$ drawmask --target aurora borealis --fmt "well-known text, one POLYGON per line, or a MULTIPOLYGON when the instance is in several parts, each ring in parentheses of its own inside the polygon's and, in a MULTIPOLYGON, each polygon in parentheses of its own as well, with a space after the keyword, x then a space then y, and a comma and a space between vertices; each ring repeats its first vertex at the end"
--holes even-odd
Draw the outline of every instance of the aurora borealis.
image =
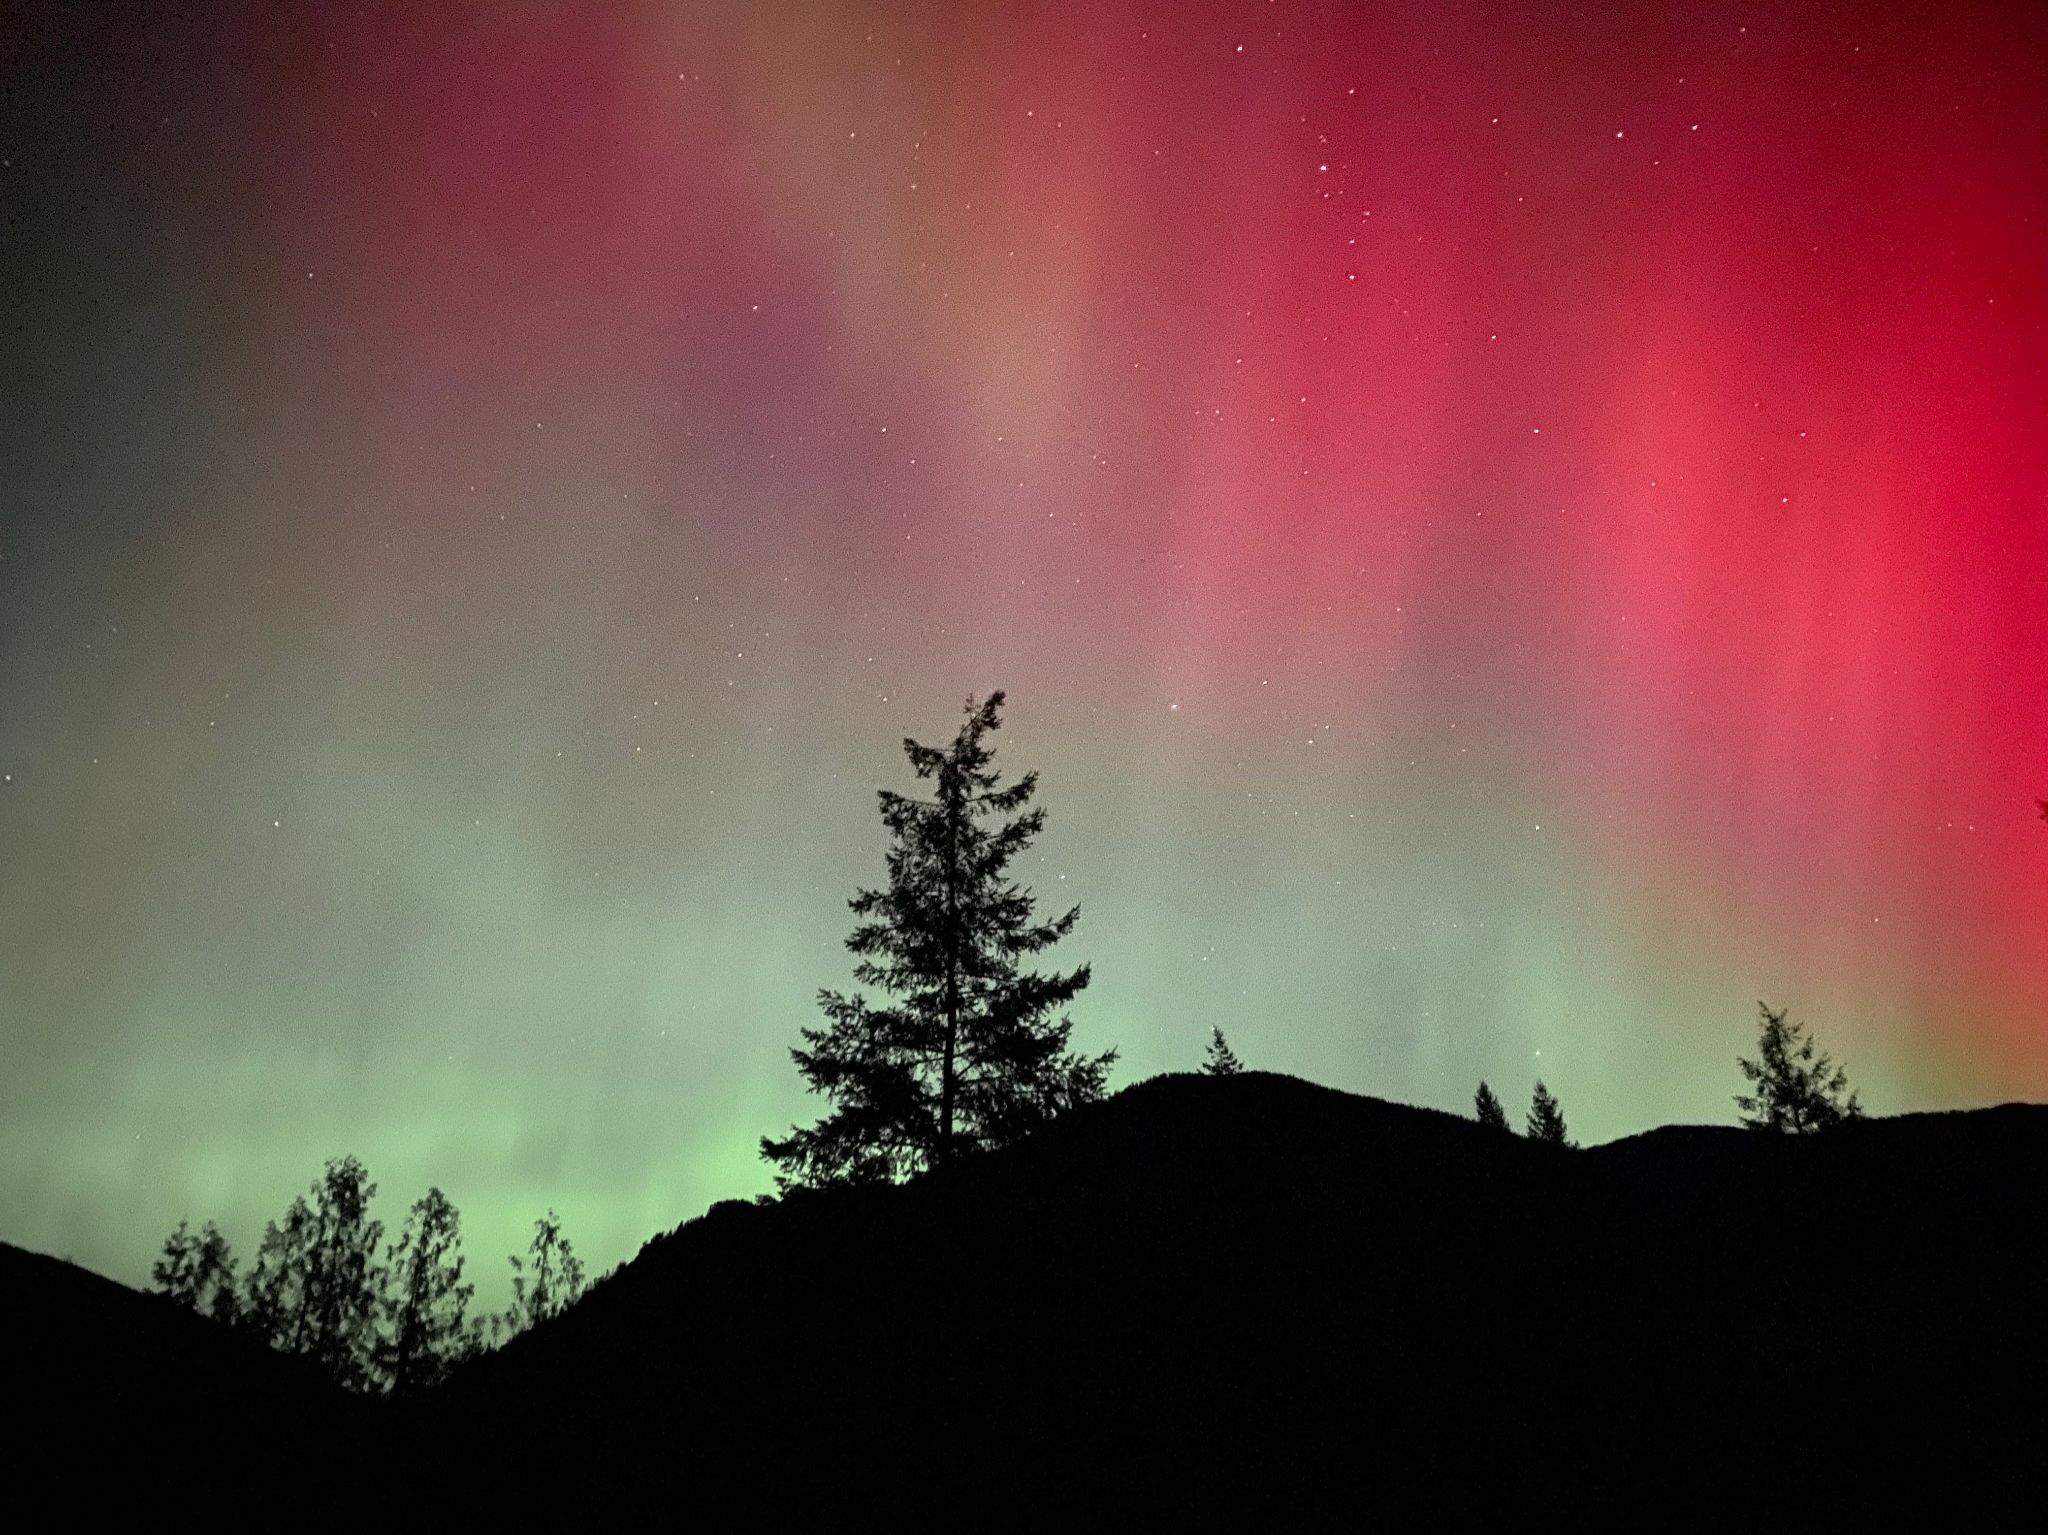
POLYGON ((1193 1065, 1216 1024, 1250 1065, 1461 1112, 1483 1075, 1518 1117, 1539 1074, 1589 1141, 1673 1120, 1726 1121, 1760 997, 1812 1024, 1878 1113, 2048 1095, 2048 402, 2048 18, 2030 6, 1093 4, 537 4, 32 7, 0 19, 0 238, 7 341, 0 601, 0 1235, 136 1281, 177 1218, 216 1216, 243 1247, 332 1154, 366 1161, 390 1223, 432 1182, 459 1204, 488 1300, 523 1229, 551 1204, 595 1272, 714 1200, 767 1188, 755 1140, 813 1112, 786 1055, 819 987, 848 984, 846 896, 882 874, 875 788, 906 786, 899 738, 948 739, 967 695, 1009 690, 999 763, 1040 770, 1049 823, 1024 872, 1045 902, 1083 906, 1060 963, 1092 962, 1074 1044, 1124 1049, 1115 1083, 1193 1065))

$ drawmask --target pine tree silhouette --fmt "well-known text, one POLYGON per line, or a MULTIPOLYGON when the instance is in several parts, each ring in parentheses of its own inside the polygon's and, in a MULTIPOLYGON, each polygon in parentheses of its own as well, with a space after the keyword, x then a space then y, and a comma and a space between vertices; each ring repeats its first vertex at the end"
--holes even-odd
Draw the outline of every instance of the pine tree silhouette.
POLYGON ((1738 1065, 1752 1090, 1734 1097, 1746 1128, 1787 1133, 1810 1133, 1863 1117, 1858 1096, 1849 1089, 1845 1070, 1822 1051, 1803 1025, 1789 1022, 1785 1010, 1774 1011, 1760 1001, 1759 1054, 1755 1060, 1738 1056, 1738 1065))
POLYGON ((552 1209, 535 1222, 535 1233, 525 1260, 514 1254, 508 1260, 513 1270, 513 1303, 505 1318, 508 1330, 515 1334, 559 1314, 583 1295, 584 1269, 563 1229, 560 1219, 552 1209))
POLYGON ((1526 1123, 1526 1135, 1530 1140, 1574 1148, 1576 1144, 1569 1136, 1565 1119, 1557 1099, 1539 1078, 1535 1086, 1526 1123))
POLYGON ((464 1260, 460 1254, 460 1215, 439 1188, 431 1188, 412 1208, 398 1241, 386 1250, 389 1278, 383 1305, 386 1325, 377 1350, 379 1369, 392 1395, 409 1395, 442 1380, 463 1352, 466 1334, 465 1311, 474 1287, 462 1282, 464 1260))
POLYGON ((1220 1027, 1213 1027, 1211 1040, 1207 1048, 1202 1069, 1205 1074, 1220 1076, 1238 1074, 1243 1070, 1242 1062, 1229 1045, 1220 1027))
POLYGON ((1475 1118, 1480 1125, 1512 1134, 1512 1128, 1503 1106, 1488 1084, 1482 1079, 1475 1095, 1475 1118))
POLYGON ((1048 923, 1035 921, 1033 897, 1008 877, 1008 866, 1043 826, 1043 809, 1024 810, 1037 788, 1035 772, 1004 788, 985 737, 1000 728, 1001 691, 978 705, 969 700, 966 722, 947 749, 902 743, 916 778, 934 781, 929 801, 880 791, 881 816, 891 837, 885 890, 861 889, 848 904, 860 921, 846 945, 858 957, 854 979, 896 998, 885 1006, 827 990, 819 995, 828 1026, 801 1030, 804 1044, 791 1055, 811 1090, 831 1098, 834 1108, 816 1125, 761 1144, 780 1188, 894 1180, 945 1164, 960 1153, 1006 1144, 1068 1106, 1100 1097, 1115 1050, 1090 1058, 1069 1051, 1071 1019, 1059 1011, 1089 983, 1090 968, 1043 974, 1020 970, 1019 960, 1046 950, 1073 931, 1079 907, 1048 923))
POLYGON ((365 1389, 372 1381, 377 1341, 376 1322, 384 1275, 376 1257, 383 1227, 368 1214, 376 1189, 360 1161, 351 1156, 331 1160, 306 1196, 295 1197, 281 1225, 271 1221, 246 1281, 241 1303, 242 1321, 278 1349, 312 1357, 333 1380, 351 1390, 365 1389))
POLYGON ((166 1240, 152 1268, 152 1281, 156 1292, 189 1309, 196 1309, 192 1278, 197 1238, 190 1233, 188 1220, 182 1219, 166 1240))
POLYGON ((237 1316, 236 1263, 227 1240, 210 1220, 197 1235, 190 1232, 188 1222, 183 1219, 165 1243, 151 1271, 154 1289, 178 1305, 232 1323, 237 1316))
POLYGON ((245 1279, 240 1309, 241 1324, 275 1347, 289 1351, 296 1347, 297 1320, 302 1310, 301 1296, 313 1222, 312 1210, 301 1195, 288 1207, 282 1224, 267 1221, 264 1236, 245 1279))
POLYGON ((383 1224, 369 1217, 369 1203, 377 1191, 362 1164, 351 1156, 330 1162, 315 1189, 315 1225, 305 1282, 305 1325, 301 1334, 301 1351, 311 1355, 338 1383, 355 1390, 367 1385, 374 1346, 376 1313, 383 1278, 377 1259, 383 1224))

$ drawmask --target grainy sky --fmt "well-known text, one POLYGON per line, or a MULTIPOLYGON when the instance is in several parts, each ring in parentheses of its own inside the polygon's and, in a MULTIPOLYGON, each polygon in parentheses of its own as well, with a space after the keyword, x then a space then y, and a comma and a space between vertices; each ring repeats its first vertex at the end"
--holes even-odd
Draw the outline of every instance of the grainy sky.
POLYGON ((1083 906, 1061 962, 1093 961, 1075 1043, 1125 1049, 1119 1081, 1192 1064, 1216 1024, 1251 1064, 1453 1109, 1487 1076, 1518 1116, 1540 1074, 1590 1140, 1677 1119, 1725 1120, 1760 997, 1815 1025, 1879 1111, 2048 1095, 2048 535, 2048 33, 2038 6, 1226 3, 101 5, 64 0, 0 18, 0 297, 6 328, 0 595, 0 1235, 136 1280, 178 1216, 218 1216, 243 1247, 332 1154, 354 1151, 381 1181, 387 1222, 432 1182, 460 1205, 489 1299, 523 1228, 550 1204, 598 1268, 716 1199, 766 1188, 755 1139, 808 1112, 787 1052, 819 986, 848 984, 846 896, 882 875, 875 788, 906 784, 899 738, 945 739, 969 693, 1010 691, 1001 761, 1041 770, 1049 828, 1021 870, 1046 901, 1083 906))

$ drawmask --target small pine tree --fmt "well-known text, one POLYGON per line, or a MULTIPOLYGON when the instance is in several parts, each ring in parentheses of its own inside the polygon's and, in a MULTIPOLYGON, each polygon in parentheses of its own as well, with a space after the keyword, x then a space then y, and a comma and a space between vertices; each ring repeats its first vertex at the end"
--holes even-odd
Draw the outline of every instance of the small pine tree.
POLYGON ((1541 1080, 1538 1080, 1533 1091, 1530 1110, 1526 1122, 1526 1135, 1530 1140, 1571 1148, 1577 1145, 1569 1136, 1565 1119, 1558 1101, 1541 1080))
POLYGON ((197 1235, 190 1232, 188 1222, 182 1220, 167 1240, 151 1271, 155 1291, 182 1307, 230 1324, 237 1319, 239 1308, 235 1274, 236 1262, 226 1238, 210 1220, 197 1235))
POLYGON ((237 1282, 237 1261, 225 1237, 209 1220, 203 1229, 196 1257, 197 1279, 205 1297, 204 1310, 215 1320, 227 1325, 239 1324, 239 1290, 237 1282))
POLYGON ((378 1345, 378 1368, 391 1394, 406 1396, 441 1381, 464 1353, 465 1311, 474 1287, 464 1283, 458 1210, 437 1187, 432 1189, 413 1205, 398 1242, 386 1250, 390 1281, 382 1303, 387 1325, 378 1345))
POLYGON ((455 1363, 461 1364, 494 1350, 505 1338, 506 1316, 500 1313, 491 1313, 471 1317, 457 1345, 455 1363))
POLYGON ((580 1297, 584 1287, 584 1270, 562 1230, 560 1218, 552 1210, 536 1221, 534 1237, 524 1263, 517 1254, 508 1259, 512 1268, 514 1299, 505 1319, 508 1332, 517 1333, 559 1314, 580 1297))
POLYGON ((1220 1027, 1214 1027, 1206 1052, 1202 1069, 1205 1075, 1219 1076, 1239 1074, 1243 1069, 1242 1062, 1229 1045, 1220 1027))
POLYGON ((1738 1064, 1752 1091, 1735 1095, 1742 1123, 1750 1129, 1799 1134, 1817 1132, 1863 1116, 1858 1095, 1849 1090, 1845 1070, 1821 1051, 1804 1025, 1789 1022, 1786 1011, 1774 1011, 1760 1001, 1759 1052, 1757 1060, 1738 1056, 1738 1064))
POLYGON ((190 1233, 188 1220, 182 1219, 166 1240, 152 1268, 152 1281, 156 1292, 189 1309, 196 1309, 197 1303, 193 1283, 194 1254, 198 1239, 190 1233))
POLYGON ((246 1274, 239 1311, 242 1324, 273 1347, 289 1352, 295 1351, 300 1337, 299 1321, 303 1311, 303 1289, 313 1226, 313 1213, 303 1196, 295 1198, 285 1213, 283 1223, 268 1222, 254 1262, 246 1274))
POLYGON ((1475 1095, 1475 1117, 1481 1126, 1513 1134, 1512 1129, 1504 1108, 1497 1096, 1486 1082, 1482 1080, 1475 1095))

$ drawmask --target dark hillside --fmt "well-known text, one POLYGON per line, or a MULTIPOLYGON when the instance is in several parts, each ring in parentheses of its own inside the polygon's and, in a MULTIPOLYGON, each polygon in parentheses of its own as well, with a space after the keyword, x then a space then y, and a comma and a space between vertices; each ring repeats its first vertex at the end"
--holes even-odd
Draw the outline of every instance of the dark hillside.
POLYGON ((1539 1146, 1455 1118, 1254 1073, 1155 1079, 1067 1117, 1023 1147, 905 1187, 793 1197, 773 1207, 725 1205, 661 1238, 567 1314, 467 1371, 418 1424, 461 1465, 539 1438, 570 1481, 675 1483, 702 1509, 733 1520, 867 1508, 923 1517, 1050 1511, 1103 1496, 1155 1513, 1344 1502, 1369 1510, 1439 1513, 1547 1497, 1564 1513, 1728 1509, 1833 1509, 2014 1496, 2039 1466, 2044 1425, 2043 1193, 2048 1190, 2048 1107, 1879 1120, 1811 1140, 1679 1127, 1580 1153, 1539 1146))
POLYGON ((903 1187, 796 1196, 771 1206, 728 1203, 660 1238, 568 1312, 468 1368, 447 1391, 401 1411, 340 1396, 302 1366, 161 1301, 49 1258, 0 1245, 0 1295, 16 1320, 5 1379, 29 1412, 13 1436, 19 1487, 101 1511, 153 1502, 173 1488, 284 1495, 343 1484, 421 1490, 452 1508, 557 1501, 576 1508, 646 1497, 715 1525, 1071 1522, 1088 1512, 1225 1521, 1327 1510, 1421 1519, 1548 1504, 1562 1516, 1760 1521, 1919 1509, 1948 1516, 1992 1502, 2020 1510, 2042 1489, 2048 1371, 2048 1107, 1870 1120, 1808 1140, 1676 1126, 1580 1153, 1538 1145, 1449 1116, 1253 1073, 1155 1079, 1060 1120, 1027 1144, 903 1187))
POLYGON ((366 1404, 345 1397, 314 1370, 215 1323, 64 1261, 0 1243, 0 1310, 11 1320, 4 1374, 13 1426, 8 1432, 11 1491, 17 1497, 62 1496, 67 1507, 89 1516, 199 1482, 219 1489, 287 1481, 332 1454, 337 1444, 361 1445, 374 1425, 366 1404))

